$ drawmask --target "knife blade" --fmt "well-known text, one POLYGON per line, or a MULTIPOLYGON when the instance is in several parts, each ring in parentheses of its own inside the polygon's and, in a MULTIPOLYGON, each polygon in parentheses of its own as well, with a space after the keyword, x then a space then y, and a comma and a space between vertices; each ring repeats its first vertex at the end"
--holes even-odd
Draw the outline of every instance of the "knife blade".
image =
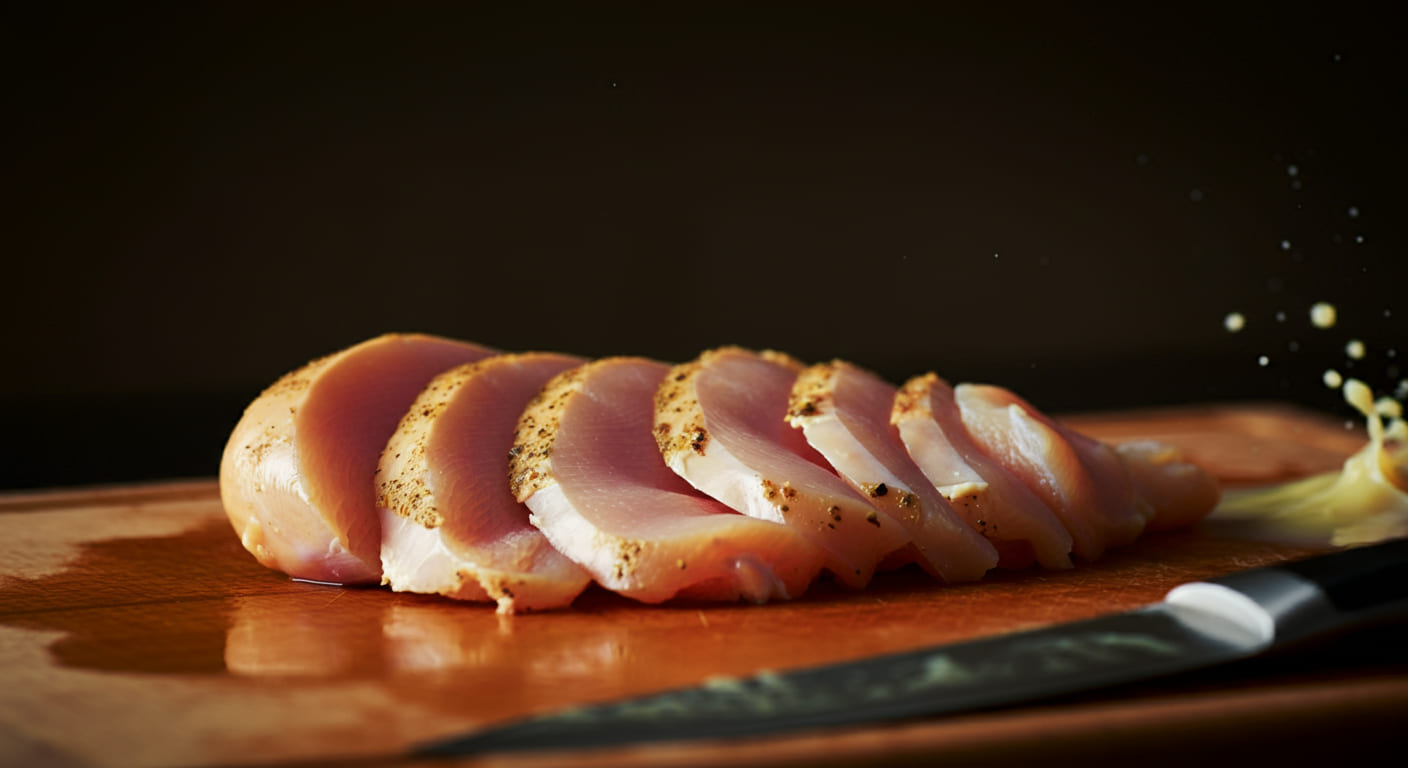
POLYGON ((958 643, 785 672, 764 671, 745 678, 714 678, 696 686, 627 700, 574 707, 432 743, 415 750, 418 756, 452 756, 492 752, 604 747, 655 741, 738 738, 990 709, 1172 675, 1248 658, 1368 624, 1408 618, 1408 538, 1177 586, 1160 602, 1127 612, 958 643))

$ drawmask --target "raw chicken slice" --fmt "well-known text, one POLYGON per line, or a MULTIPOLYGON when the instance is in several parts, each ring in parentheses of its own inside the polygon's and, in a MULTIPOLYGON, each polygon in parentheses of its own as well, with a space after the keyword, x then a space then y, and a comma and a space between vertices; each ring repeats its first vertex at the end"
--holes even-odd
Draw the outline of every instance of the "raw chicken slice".
POLYGON ((706 352, 700 358, 672 369, 656 396, 656 439, 668 465, 693 486, 748 516, 789 525, 826 552, 826 568, 842 583, 857 589, 866 585, 884 558, 911 543, 899 522, 877 511, 866 498, 836 475, 799 432, 786 424, 788 397, 802 365, 782 354, 729 347, 706 352))
POLYGON ((955 389, 955 398, 969 432, 981 449, 1015 474, 1049 506, 1069 532, 1073 541, 1072 552, 1080 557, 1093 560, 1109 548, 1131 543, 1143 530, 1153 515, 1152 507, 1136 495, 1133 481, 1113 448, 1061 426, 1010 391, 991 385, 960 384, 955 389))
POLYGON ((1166 531, 1195 524, 1212 512, 1220 501, 1221 491, 1218 481, 1211 473, 1185 460, 1177 448, 1157 441, 1147 440, 1116 444, 1114 448, 1129 470, 1139 496, 1153 508, 1154 515, 1146 529, 1150 531, 1166 531))
POLYGON ((910 458, 890 418, 897 389, 872 373, 840 360, 806 367, 797 378, 791 391, 787 416, 791 425, 802 430, 807 440, 851 486, 866 496, 877 509, 897 521, 911 538, 915 559, 926 571, 948 582, 977 580, 998 563, 998 553, 992 544, 959 516, 910 458))
POLYGON ((796 597, 806 590, 821 568, 822 553, 790 527, 742 516, 697 492, 665 466, 652 436, 653 398, 668 369, 665 364, 637 358, 607 358, 559 374, 534 398, 519 420, 510 462, 510 487, 518 500, 527 502, 533 522, 560 552, 585 567, 602 586, 646 603, 655 603, 674 598, 763 601, 796 597))
POLYGON ((931 483, 952 503, 957 513, 993 543, 1000 555, 999 566, 1010 569, 1025 568, 1035 561, 1048 568, 1070 568, 1072 537, 1048 506, 1013 474, 978 448, 964 424, 951 387, 934 373, 910 379, 895 396, 891 417, 909 454, 931 483))
POLYGON ((376 504, 374 477, 380 453, 403 414, 429 380, 446 369, 495 354, 486 347, 431 336, 390 334, 377 337, 313 362, 279 379, 249 406, 230 437, 221 460, 220 485, 225 511, 244 545, 261 563, 299 579, 344 584, 379 582, 381 575, 381 526, 376 504))
POLYGON ((529 523, 529 510, 510 494, 507 477, 517 421, 526 405, 554 375, 586 362, 579 358, 545 352, 495 356, 452 369, 434 378, 411 406, 381 454, 377 477, 378 504, 382 520, 381 560, 384 580, 393 590, 442 594, 461 599, 497 602, 500 614, 567 606, 592 580, 588 573, 554 549, 540 531, 529 523))

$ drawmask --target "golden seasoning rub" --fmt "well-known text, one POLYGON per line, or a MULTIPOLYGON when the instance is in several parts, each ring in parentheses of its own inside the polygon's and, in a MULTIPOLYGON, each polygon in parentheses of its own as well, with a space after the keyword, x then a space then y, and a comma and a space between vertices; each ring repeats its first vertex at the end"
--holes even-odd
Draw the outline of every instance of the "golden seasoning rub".
POLYGON ((930 388, 934 382, 939 381, 937 374, 931 372, 924 375, 911 378, 896 392, 890 418, 890 423, 896 425, 908 418, 918 419, 931 417, 930 388))
MULTIPOLYGON (((798 372, 803 370, 804 364, 796 358, 786 353, 771 349, 758 351, 758 354, 764 361, 785 367, 798 372)), ((721 352, 736 351, 739 347, 726 347, 706 353, 706 355, 716 354, 721 352)))
POLYGON ((810 366, 802 371, 793 387, 789 397, 786 419, 790 422, 796 419, 816 416, 830 409, 832 396, 830 383, 834 373, 835 363, 810 366))
POLYGON ((565 401, 580 389, 584 371, 596 363, 567 370, 550 380, 528 405, 519 420, 512 447, 509 451, 509 483, 512 494, 520 501, 554 482, 546 460, 551 456, 560 418, 557 411, 565 401))
POLYGON ((708 440, 708 432, 701 426, 695 426, 689 433, 690 446, 693 451, 698 454, 703 455, 705 446, 708 440))
POLYGON ((427 528, 436 528, 443 524, 443 517, 433 496, 423 479, 427 471, 426 444, 429 426, 448 406, 463 383, 494 358, 486 358, 459 366, 436 377, 420 394, 402 418, 394 434, 397 438, 388 443, 401 448, 389 457, 383 448, 377 471, 377 505, 402 517, 410 518, 427 528), (404 477, 417 478, 412 482, 407 482, 404 477), (410 439, 409 448, 404 442, 410 439))
POLYGON ((675 366, 669 370, 664 382, 654 395, 657 421, 654 427, 654 434, 657 445, 666 459, 682 451, 688 450, 700 455, 704 454, 710 436, 704 422, 697 398, 691 395, 691 378, 699 371, 698 361, 675 366))
MULTIPOLYGON (((615 549, 612 570, 612 576, 618 583, 633 579, 642 553, 647 546, 645 542, 623 539, 613 542, 615 549)), ((676 560, 678 565, 682 560, 676 560)))
POLYGON ((885 483, 881 482, 879 483, 861 483, 861 487, 865 494, 871 498, 878 498, 886 496, 889 490, 885 483))

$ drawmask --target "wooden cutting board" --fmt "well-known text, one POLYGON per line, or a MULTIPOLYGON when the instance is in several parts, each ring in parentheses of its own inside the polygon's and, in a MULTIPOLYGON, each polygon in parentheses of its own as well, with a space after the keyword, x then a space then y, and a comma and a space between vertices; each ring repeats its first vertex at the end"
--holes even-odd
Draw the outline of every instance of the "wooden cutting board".
MULTIPOLYGON (((941 587, 914 569, 881 575, 862 593, 820 583, 800 601, 762 606, 687 604, 647 607, 592 589, 568 611, 505 617, 484 606, 373 589, 345 589, 297 583, 260 566, 243 551, 224 517, 214 481, 0 495, 0 765, 190 766, 397 759, 412 745, 517 716, 700 682, 709 677, 809 665, 1088 617, 1156 601, 1175 584, 1307 554, 1307 549, 1233 539, 1207 529, 1152 536, 1075 571, 998 573, 977 584, 941 587)), ((920 762, 1047 763, 1136 754, 1142 763, 1186 760, 1191 749, 1283 751, 1298 758, 1389 742, 1408 703, 1408 664, 1376 657, 1346 662, 1343 652, 1147 685, 1041 705, 950 718, 740 742, 663 745, 589 753, 496 755, 467 761, 477 765, 642 765, 920 762)), ((1231 483, 1267 482, 1334 468, 1365 439, 1336 421, 1272 405, 1069 417, 1069 423, 1111 440, 1154 436, 1175 443, 1231 483)))

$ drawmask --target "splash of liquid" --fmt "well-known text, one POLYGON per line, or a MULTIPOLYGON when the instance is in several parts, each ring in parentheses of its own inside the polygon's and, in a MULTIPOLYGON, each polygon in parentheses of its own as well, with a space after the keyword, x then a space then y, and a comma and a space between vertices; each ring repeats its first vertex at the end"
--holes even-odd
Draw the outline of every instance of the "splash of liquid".
POLYGON ((1369 387, 1362 382, 1352 378, 1344 382, 1344 398, 1367 418, 1370 441, 1346 461, 1341 470, 1266 488, 1229 492, 1207 521, 1232 533, 1256 538, 1297 543, 1349 546, 1408 536, 1408 429, 1398 402, 1383 397, 1376 403, 1369 387))

